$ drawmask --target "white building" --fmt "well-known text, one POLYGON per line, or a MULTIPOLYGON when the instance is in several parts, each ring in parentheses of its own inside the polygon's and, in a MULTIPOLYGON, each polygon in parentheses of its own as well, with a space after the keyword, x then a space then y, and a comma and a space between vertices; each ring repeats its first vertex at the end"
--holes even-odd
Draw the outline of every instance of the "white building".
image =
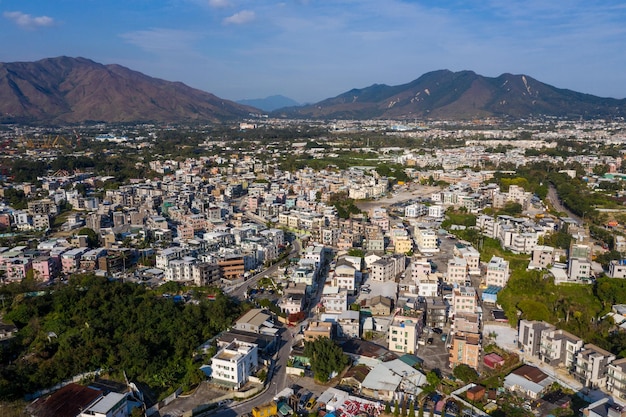
POLYGON ((239 388, 247 382, 250 375, 255 372, 258 366, 258 346, 253 343, 242 342, 235 340, 217 353, 212 359, 212 378, 217 381, 239 388))
POLYGON ((454 256, 448 261, 447 268, 447 282, 453 284, 465 285, 465 282, 469 279, 468 274, 467 261, 463 258, 458 257, 454 256))
POLYGON ((509 277, 509 262, 504 260, 505 259, 495 256, 494 255, 487 265, 487 271, 485 280, 487 286, 496 286, 503 287, 507 284, 509 277))
POLYGON ((440 205, 433 205, 428 207, 428 216, 436 219, 440 219, 444 217, 445 211, 444 207, 440 205))
POLYGON ((415 241, 417 245, 420 252, 425 253, 431 253, 439 251, 437 235, 434 230, 428 229, 415 229, 415 241))
POLYGON ((626 260, 623 259, 619 260, 615 260, 611 261, 609 265, 608 276, 612 278, 626 278, 626 260))
POLYGON ((127 395, 115 392, 111 392, 103 396, 102 396, 97 399, 79 414, 79 417, 128 417, 128 402, 127 395))

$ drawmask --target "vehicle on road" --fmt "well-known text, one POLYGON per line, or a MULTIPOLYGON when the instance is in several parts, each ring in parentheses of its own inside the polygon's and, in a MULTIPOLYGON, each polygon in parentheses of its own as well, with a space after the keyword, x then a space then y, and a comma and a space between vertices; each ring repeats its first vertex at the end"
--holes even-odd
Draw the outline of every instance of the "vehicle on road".
POLYGON ((308 402, 307 403, 305 408, 310 411, 314 408, 316 404, 316 400, 314 398, 310 398, 308 402))

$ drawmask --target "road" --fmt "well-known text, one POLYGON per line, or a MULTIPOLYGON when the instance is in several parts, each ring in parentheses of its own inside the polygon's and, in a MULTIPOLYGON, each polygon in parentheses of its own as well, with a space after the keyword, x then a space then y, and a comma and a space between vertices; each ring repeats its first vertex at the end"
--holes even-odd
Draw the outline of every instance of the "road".
POLYGON ((250 412, 253 407, 266 404, 273 400, 275 395, 287 386, 287 374, 285 372, 288 358, 293 344, 293 336, 290 329, 285 328, 281 336, 281 348, 276 356, 276 361, 272 372, 268 377, 269 379, 266 385, 266 390, 252 399, 234 404, 229 408, 214 410, 198 415, 202 416, 233 417, 250 412))
MULTIPOLYGON (((239 299, 244 299, 246 291, 250 287, 255 285, 261 277, 269 276, 277 272, 279 269, 284 267, 283 262, 279 262, 249 278, 241 284, 240 284, 233 290, 228 293, 230 295, 239 299)), ((287 258, 291 258, 299 254, 301 249, 301 245, 299 240, 295 239, 292 243, 292 248, 287 258)))
MULTIPOLYGON (((229 407, 216 410, 212 410, 200 415, 207 416, 229 417, 241 415, 246 413, 256 406, 266 404, 273 400, 274 396, 279 392, 286 387, 288 383, 286 371, 286 366, 294 340, 293 334, 290 328, 285 327, 282 331, 280 342, 280 348, 273 358, 273 365, 269 373, 265 391, 250 400, 234 403, 229 407)), ((248 288, 256 284, 261 277, 272 275, 284 266, 279 262, 260 272, 247 280, 228 294, 232 296, 243 299, 248 288)), ((289 254, 288 258, 300 255, 301 244, 298 238, 292 242, 292 248, 289 254)), ((260 224, 265 224, 265 219, 251 213, 245 213, 246 217, 260 224)))
POLYGON ((550 202, 556 211, 566 213, 570 217, 574 219, 581 224, 581 218, 571 212, 564 206, 562 204, 559 197, 555 187, 551 183, 548 190, 547 198, 550 202))

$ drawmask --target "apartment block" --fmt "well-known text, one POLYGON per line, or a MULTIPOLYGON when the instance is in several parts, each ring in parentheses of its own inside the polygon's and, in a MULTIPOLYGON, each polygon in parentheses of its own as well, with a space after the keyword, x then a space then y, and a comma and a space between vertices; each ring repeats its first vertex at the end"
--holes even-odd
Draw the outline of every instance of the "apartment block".
POLYGON ((395 352, 400 352, 412 354, 416 353, 418 347, 417 342, 422 329, 420 322, 416 318, 412 317, 396 316, 393 320, 389 327, 388 336, 388 349, 395 352))
POLYGON ((479 334, 471 333, 457 332, 453 334, 450 344, 449 355, 450 368, 453 368, 460 364, 465 364, 475 369, 478 369, 479 363, 481 346, 479 334))
POLYGON ((234 341, 218 352, 212 359, 212 379, 239 388, 247 382, 249 377, 258 368, 258 346, 253 343, 249 343, 238 341, 234 341))
POLYGON ((533 356, 539 356, 541 344, 542 331, 555 330, 554 326, 541 321, 531 321, 523 319, 525 320, 520 320, 518 330, 518 348, 522 350, 523 352, 531 354, 533 356))
POLYGON ((488 286, 496 286, 503 287, 507 284, 509 277, 509 262, 504 260, 505 259, 495 256, 493 256, 487 265, 487 270, 485 280, 485 284, 488 286))
POLYGON ((544 362, 552 366, 562 366, 568 369, 572 369, 576 360, 576 355, 582 348, 584 343, 580 338, 566 331, 553 328, 542 330, 541 336, 540 349, 538 357, 544 362))
POLYGON ((607 378, 607 390, 616 398, 623 402, 626 400, 626 357, 621 359, 615 360, 608 365, 607 378))
POLYGON ((611 353, 592 344, 585 344, 582 350, 577 353, 573 371, 574 377, 586 387, 600 389, 605 389, 607 380, 608 366, 616 357, 611 353))

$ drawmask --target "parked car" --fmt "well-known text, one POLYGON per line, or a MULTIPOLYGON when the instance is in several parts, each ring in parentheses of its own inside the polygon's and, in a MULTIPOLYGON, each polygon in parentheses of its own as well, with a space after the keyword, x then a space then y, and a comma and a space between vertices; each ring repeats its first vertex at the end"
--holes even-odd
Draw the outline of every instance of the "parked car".
POLYGON ((316 404, 316 400, 314 398, 310 398, 308 402, 307 403, 305 408, 310 411, 314 408, 316 404))

